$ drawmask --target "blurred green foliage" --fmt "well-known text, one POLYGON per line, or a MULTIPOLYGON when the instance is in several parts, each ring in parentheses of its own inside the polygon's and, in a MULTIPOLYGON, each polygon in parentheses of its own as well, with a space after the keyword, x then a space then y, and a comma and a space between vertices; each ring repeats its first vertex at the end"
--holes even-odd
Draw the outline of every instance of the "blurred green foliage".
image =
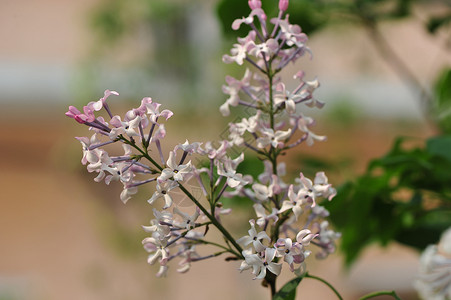
MULTIPOLYGON (((329 14, 333 11, 327 8, 330 6, 322 1, 296 0, 298 1, 291 1, 289 6, 290 22, 294 24, 299 24, 302 28, 302 30, 308 34, 312 33, 326 24, 330 18, 329 14)), ((237 31, 231 30, 231 25, 235 19, 248 15, 250 11, 247 1, 239 0, 223 0, 218 2, 217 9, 217 13, 223 33, 227 37, 246 36, 247 30, 244 25, 237 31)), ((262 7, 268 16, 277 16, 278 11, 278 7, 274 5, 274 1, 262 1, 262 7)))
POLYGON ((442 131, 448 134, 451 134, 451 68, 447 68, 441 73, 436 82, 434 87, 435 95, 432 111, 436 120, 438 125, 442 131))
MULTIPOLYGON (((290 21, 294 24, 299 24, 305 33, 311 34, 325 26, 337 22, 360 21, 369 21, 373 22, 390 19, 395 19, 409 16, 413 3, 422 1, 416 0, 318 0, 314 1, 308 0, 297 0, 289 2, 289 7, 290 21)), ((222 0, 218 3, 217 10, 218 14, 224 33, 228 36, 234 36, 231 26, 233 20, 248 15, 250 10, 246 1, 240 0, 222 0)), ((262 6, 268 15, 277 15, 277 8, 272 1, 262 1, 262 6)), ((242 36, 245 31, 237 33, 242 36)))
POLYGON ((348 265, 354 261, 365 246, 372 242, 378 242, 383 246, 394 240, 417 249, 423 249, 429 244, 436 243, 444 230, 451 226, 451 136, 441 136, 428 139, 423 147, 416 147, 412 149, 405 149, 406 138, 398 138, 391 149, 385 156, 371 161, 366 172, 355 180, 346 183, 340 187, 337 195, 334 200, 325 204, 331 213, 330 217, 337 229, 343 233, 341 244, 348 265))
POLYGON ((275 300, 295 300, 297 287, 300 283, 306 274, 303 275, 295 278, 286 283, 273 297, 272 299, 275 300))

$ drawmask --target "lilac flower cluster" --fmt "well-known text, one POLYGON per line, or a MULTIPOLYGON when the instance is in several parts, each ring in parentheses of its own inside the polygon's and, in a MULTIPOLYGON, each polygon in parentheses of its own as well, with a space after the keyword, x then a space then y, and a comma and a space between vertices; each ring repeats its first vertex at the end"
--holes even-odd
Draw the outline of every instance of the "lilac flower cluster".
POLYGON ((304 261, 311 253, 308 246, 318 246, 317 257, 324 258, 335 250, 335 241, 340 235, 329 228, 327 220, 328 211, 319 204, 320 199, 332 199, 336 193, 323 172, 318 172, 313 181, 301 174, 291 183, 283 182, 286 175, 285 164, 277 161, 286 151, 304 142, 309 145, 316 141, 323 141, 325 137, 314 134, 310 129, 315 121, 301 112, 300 105, 321 108, 324 104, 313 97, 313 92, 319 85, 317 80, 305 81, 303 71, 294 74, 299 83, 290 93, 278 75, 289 63, 293 63, 309 51, 305 44, 308 38, 297 25, 290 24, 286 12, 288 0, 279 1, 279 15, 268 22, 259 0, 249 0, 251 12, 248 17, 236 20, 232 26, 235 30, 244 25, 250 26, 250 32, 246 37, 238 39, 230 54, 223 57, 225 63, 249 64, 241 81, 227 75, 223 90, 229 97, 219 110, 225 116, 230 114, 231 107, 244 106, 251 115, 238 122, 229 124, 229 139, 216 143, 180 143, 165 155, 161 145, 166 135, 164 123, 174 114, 168 110, 160 110, 161 105, 148 98, 142 99, 140 106, 128 111, 123 118, 112 113, 106 101, 109 96, 119 93, 106 90, 103 98, 85 106, 82 113, 71 105, 66 115, 87 126, 94 132, 91 137, 77 137, 83 148, 82 162, 89 172, 97 173, 96 181, 119 181, 124 185, 120 199, 125 203, 143 186, 153 182, 155 190, 148 200, 153 207, 154 219, 143 229, 150 234, 143 241, 144 248, 149 252, 148 263, 161 265, 157 276, 165 275, 171 260, 179 258, 178 272, 187 272, 193 262, 228 253, 226 260, 241 260, 240 270, 251 269, 256 278, 266 280, 275 287, 275 276, 280 274, 283 260, 291 271, 300 276, 305 270, 304 261), (224 208, 221 198, 237 196, 252 200, 256 218, 249 221, 251 227, 247 235, 236 240, 223 225, 220 216, 231 213, 231 208, 224 208), (237 168, 244 159, 244 154, 232 155, 238 146, 253 151, 264 163, 265 171, 256 178, 238 172, 237 168), (175 204, 175 192, 181 193, 195 204, 195 209, 190 211, 175 204), (218 243, 205 239, 210 227, 217 228, 224 238, 224 243, 218 243), (196 251, 197 245, 211 245, 219 250, 207 256, 201 256, 196 251), (116 143, 123 144, 123 154, 111 156, 104 147, 116 143), (202 191, 201 195, 194 195, 187 186, 196 183, 202 191), (108 120, 98 115, 102 109, 106 112, 108 120), (193 161, 203 162, 197 166, 193 161))
POLYGON ((451 228, 449 228, 443 232, 440 240, 437 245, 428 245, 421 255, 420 259, 419 272, 415 281, 414 282, 414 286, 418 292, 422 299, 435 300, 444 300, 451 299, 451 228))

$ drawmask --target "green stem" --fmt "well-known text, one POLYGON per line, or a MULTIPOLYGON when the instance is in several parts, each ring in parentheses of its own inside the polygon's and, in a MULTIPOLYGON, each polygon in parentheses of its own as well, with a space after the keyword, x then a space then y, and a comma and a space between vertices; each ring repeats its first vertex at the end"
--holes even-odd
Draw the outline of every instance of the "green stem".
POLYGON ((152 159, 148 153, 144 151, 138 146, 134 143, 130 141, 122 136, 120 138, 124 143, 129 145, 133 147, 141 153, 142 157, 144 157, 147 159, 156 167, 161 171, 163 170, 163 166, 162 168, 154 159, 152 159))
POLYGON ((306 273, 305 276, 305 278, 309 278, 317 280, 323 283, 329 287, 335 294, 338 298, 338 299, 343 300, 342 296, 339 293, 330 283, 323 279, 319 277, 312 275, 311 275, 308 273, 306 273))
POLYGON ((273 88, 272 90, 273 83, 273 79, 272 75, 271 75, 268 70, 269 90, 269 102, 270 107, 269 111, 270 117, 270 125, 273 130, 274 130, 274 120, 273 101, 273 88))
POLYGON ((240 258, 244 259, 243 255, 241 254, 243 250, 242 249, 228 231, 219 223, 217 219, 206 210, 199 202, 185 187, 180 184, 179 183, 179 187, 194 203, 210 220, 215 227, 223 234, 225 238, 231 242, 238 252, 234 253, 236 255, 240 258))
MULTIPOLYGON (((227 230, 219 223, 215 217, 206 210, 188 190, 183 186, 179 183, 179 187, 210 220, 213 225, 223 234, 225 238, 231 242, 238 252, 232 250, 221 246, 224 249, 226 249, 238 257, 244 259, 244 257, 242 254, 242 248, 237 244, 235 240, 227 230)), ((144 157, 147 159, 156 167, 161 171, 164 169, 150 157, 150 155, 144 151, 134 143, 121 136, 121 139, 127 144, 133 147, 139 151, 142 155, 144 157)), ((216 244, 218 246, 220 245, 216 244)))
POLYGON ((366 295, 360 298, 359 300, 363 300, 372 298, 384 295, 389 295, 393 297, 393 298, 397 300, 401 300, 401 298, 399 298, 395 291, 381 291, 377 292, 374 292, 366 295))
POLYGON ((229 252, 235 255, 237 255, 237 253, 231 249, 228 248, 222 245, 212 242, 200 239, 196 239, 186 238, 189 240, 203 244, 212 245, 220 248, 226 250, 224 251, 229 252))

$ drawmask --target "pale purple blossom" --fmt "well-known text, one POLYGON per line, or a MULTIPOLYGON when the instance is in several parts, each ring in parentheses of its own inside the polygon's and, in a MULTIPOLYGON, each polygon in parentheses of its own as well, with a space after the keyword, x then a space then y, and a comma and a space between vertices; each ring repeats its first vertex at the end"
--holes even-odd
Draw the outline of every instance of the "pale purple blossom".
POLYGON ((143 243, 145 249, 150 253, 148 257, 147 262, 151 265, 158 261, 161 265, 165 265, 169 256, 169 252, 167 248, 166 247, 167 243, 167 239, 161 239, 153 237, 147 237, 142 241, 142 245, 143 243))
POLYGON ((426 300, 444 300, 451 299, 451 227, 443 233, 438 245, 430 245, 425 249, 421 255, 420 260, 419 274, 414 282, 414 286, 422 298, 426 300))
POLYGON ((195 212, 191 215, 186 214, 176 207, 175 206, 173 212, 178 215, 182 218, 182 222, 176 222, 174 225, 180 228, 183 228, 189 230, 195 228, 195 223, 200 214, 200 209, 196 206, 195 212))
POLYGON ((252 268, 252 273, 257 276, 253 279, 261 279, 265 278, 267 271, 269 271, 275 275, 279 275, 281 271, 282 265, 278 263, 273 262, 276 252, 276 248, 266 248, 263 253, 264 253, 263 258, 257 254, 248 254, 243 252, 247 265, 252 268))
POLYGON ((291 129, 289 129, 285 131, 278 131, 274 132, 274 130, 270 128, 263 128, 259 131, 262 133, 262 136, 257 139, 257 147, 260 148, 264 148, 270 145, 275 148, 281 148, 284 146, 285 140, 289 138, 291 134, 291 129))
POLYGON ((169 179, 172 178, 176 181, 183 181, 185 177, 191 173, 193 168, 192 169, 191 161, 190 161, 186 164, 179 164, 176 160, 176 154, 174 151, 170 151, 169 156, 169 157, 166 164, 167 168, 163 169, 160 176, 157 178, 161 181, 164 181, 169 179))
POLYGON ((158 198, 163 198, 165 203, 163 209, 166 209, 172 206, 173 200, 170 194, 170 191, 178 187, 178 183, 176 181, 166 180, 159 180, 161 179, 157 180, 156 190, 152 196, 148 201, 149 204, 153 204, 155 200, 160 199, 158 198))
POLYGON ((260 226, 260 227, 264 227, 270 220, 273 220, 273 222, 277 222, 279 218, 278 219, 277 213, 278 215, 278 211, 277 209, 273 207, 270 213, 268 215, 263 205, 257 203, 253 205, 253 206, 258 219, 256 220, 256 224, 260 226))
POLYGON ((249 235, 244 236, 237 240, 237 243, 241 244, 245 247, 251 244, 252 244, 256 252, 260 252, 265 250, 266 247, 262 244, 262 240, 265 240, 270 241, 270 239, 266 232, 264 231, 257 232, 255 228, 255 222, 254 220, 250 220, 249 222, 252 228, 248 231, 249 235))

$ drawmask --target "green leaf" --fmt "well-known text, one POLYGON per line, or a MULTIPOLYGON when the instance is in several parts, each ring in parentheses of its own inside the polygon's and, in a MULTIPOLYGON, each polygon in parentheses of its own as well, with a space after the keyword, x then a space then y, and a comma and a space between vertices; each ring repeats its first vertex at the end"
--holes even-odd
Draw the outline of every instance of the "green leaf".
POLYGON ((450 23, 451 19, 451 14, 448 14, 448 15, 437 17, 433 17, 428 21, 427 26, 428 31, 433 34, 437 32, 437 30, 444 26, 445 26, 450 23))
POLYGON ((441 130, 446 133, 451 133, 451 68, 446 68, 440 75, 437 80, 434 86, 434 92, 435 96, 433 100, 433 113, 436 120, 441 130))
POLYGON ((440 136, 438 137, 430 138, 427 142, 426 144, 428 152, 435 155, 440 156, 447 159, 450 163, 451 161, 451 136, 440 136))
POLYGON ((303 276, 297 277, 292 280, 288 282, 274 295, 273 300, 294 300, 296 295, 296 289, 299 284, 305 276, 305 273, 303 276))

